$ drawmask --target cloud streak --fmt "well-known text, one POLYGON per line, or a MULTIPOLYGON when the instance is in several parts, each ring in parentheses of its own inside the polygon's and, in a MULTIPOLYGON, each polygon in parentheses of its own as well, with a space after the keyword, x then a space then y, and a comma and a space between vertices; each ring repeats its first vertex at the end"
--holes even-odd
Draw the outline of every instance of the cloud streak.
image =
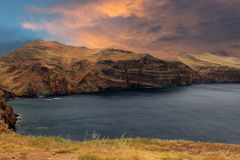
POLYGON ((22 22, 24 23, 21 23, 22 28, 26 29, 37 30, 38 28, 38 26, 36 24, 27 22, 22 22))
POLYGON ((214 0, 210 1, 206 0, 197 1, 187 0, 99 0, 90 0, 88 1, 70 1, 67 3, 58 4, 48 7, 42 8, 35 6, 30 7, 29 10, 33 16, 32 20, 22 22, 22 28, 34 30, 38 29, 47 32, 58 40, 66 42, 75 45, 81 45, 100 48, 105 47, 114 47, 133 50, 139 52, 148 52, 160 56, 172 57, 179 52, 220 52, 231 53, 238 57, 239 47, 233 47, 239 45, 240 39, 240 32, 238 31, 240 27, 240 2, 233 0, 226 1, 224 0, 214 0))

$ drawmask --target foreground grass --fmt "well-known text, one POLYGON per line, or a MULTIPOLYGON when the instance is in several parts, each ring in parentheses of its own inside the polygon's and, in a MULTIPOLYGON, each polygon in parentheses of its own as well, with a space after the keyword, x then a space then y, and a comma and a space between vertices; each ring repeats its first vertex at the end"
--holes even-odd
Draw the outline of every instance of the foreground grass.
POLYGON ((61 138, 51 137, 48 138, 44 137, 35 137, 23 136, 16 134, 2 134, 0 137, 0 160, 16 159, 29 160, 94 160, 167 160, 240 160, 240 145, 213 144, 187 141, 168 141, 156 139, 134 139, 96 140, 79 142, 75 141, 65 140, 61 138))

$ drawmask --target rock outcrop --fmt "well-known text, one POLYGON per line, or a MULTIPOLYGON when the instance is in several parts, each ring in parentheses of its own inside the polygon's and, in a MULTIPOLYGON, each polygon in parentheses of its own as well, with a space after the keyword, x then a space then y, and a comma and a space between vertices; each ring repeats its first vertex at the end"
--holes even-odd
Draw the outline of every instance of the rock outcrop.
POLYGON ((4 89, 0 89, 0 133, 5 132, 9 132, 8 128, 9 129, 15 130, 15 126, 17 119, 17 114, 14 113, 12 107, 6 103, 6 99, 15 97, 14 96, 14 94, 9 91, 4 89))
POLYGON ((6 123, 3 123, 5 122, 0 120, 0 135, 4 133, 11 133, 11 131, 8 127, 6 123))

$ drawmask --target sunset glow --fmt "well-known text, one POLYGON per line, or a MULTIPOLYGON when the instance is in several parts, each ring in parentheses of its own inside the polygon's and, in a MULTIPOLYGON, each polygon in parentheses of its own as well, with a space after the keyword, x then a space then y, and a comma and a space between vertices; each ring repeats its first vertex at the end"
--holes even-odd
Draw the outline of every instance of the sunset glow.
MULTIPOLYGON (((220 0, 204 1, 206 0, 196 2, 188 0, 181 1, 175 0, 88 0, 90 1, 83 0, 77 1, 71 0, 66 3, 65 1, 42 1, 38 3, 24 3, 17 11, 22 14, 18 17, 12 17, 17 23, 13 25, 18 27, 21 32, 33 32, 24 39, 35 39, 54 40, 69 44, 97 48, 112 47, 132 50, 138 52, 144 52, 151 53, 157 56, 171 57, 180 52, 211 52, 239 56, 239 46, 240 36, 238 33, 240 21, 238 16, 240 11, 240 2, 234 0, 226 1, 220 0)), ((7 41, 14 41, 10 39, 7 41)))

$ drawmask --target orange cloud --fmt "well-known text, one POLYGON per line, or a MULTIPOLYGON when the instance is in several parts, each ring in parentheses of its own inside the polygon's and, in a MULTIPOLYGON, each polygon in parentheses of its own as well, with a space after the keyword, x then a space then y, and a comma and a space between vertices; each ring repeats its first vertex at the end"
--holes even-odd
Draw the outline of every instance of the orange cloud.
POLYGON ((36 24, 28 22, 24 22, 20 24, 22 25, 21 26, 25 29, 37 30, 38 28, 38 26, 36 24))
POLYGON ((144 16, 144 4, 150 0, 102 0, 100 1, 92 1, 82 4, 81 3, 67 6, 60 6, 62 5, 52 7, 50 8, 46 8, 30 7, 29 10, 36 13, 47 14, 58 14, 72 19, 73 18, 79 18, 84 20, 82 21, 86 21, 86 19, 100 19, 106 17, 128 17, 133 15, 136 16, 140 16, 138 17, 144 16))
MULTIPOLYGON (((45 8, 30 7, 31 15, 37 16, 28 18, 36 21, 24 21, 21 26, 26 29, 39 30, 47 32, 55 39, 75 45, 82 45, 95 48, 112 47, 132 50, 139 52, 149 52, 158 55, 168 54, 172 55, 182 51, 187 52, 199 52, 223 50, 240 40, 240 36, 238 31, 240 26, 239 17, 232 15, 239 15, 240 7, 240 3, 233 0, 226 1, 222 0, 203 1, 179 0, 90 0, 86 1, 71 1, 63 4, 59 3, 53 6, 45 8)), ((238 48, 234 47, 234 52, 238 53, 238 48)))
MULTIPOLYGON (((144 5, 148 0, 102 0, 100 1, 92 1, 82 4, 81 3, 72 5, 64 6, 60 5, 49 8, 41 8, 33 7, 29 8, 30 11, 39 15, 46 15, 51 14, 60 15, 60 17, 52 20, 47 20, 43 19, 39 24, 39 22, 35 23, 29 22, 23 24, 32 24, 32 26, 41 30, 46 31, 51 34, 58 37, 68 37, 69 41, 75 44, 86 45, 90 47, 118 47, 123 46, 116 41, 127 39, 125 38, 130 36, 123 33, 113 40, 111 37, 114 36, 113 30, 110 29, 108 33, 102 36, 103 31, 100 28, 96 30, 92 31, 87 29, 92 27, 94 28, 101 25, 102 21, 116 18, 120 17, 125 18, 135 16, 140 18, 145 16, 144 5)), ((29 27, 30 25, 21 26, 25 27, 23 28, 34 29, 29 27)))
POLYGON ((132 15, 140 16, 140 17, 144 16, 143 7, 143 5, 146 0, 116 0, 114 1, 105 1, 100 4, 101 5, 96 5, 96 10, 103 14, 108 16, 111 17, 115 17, 119 16, 128 17, 132 15))

